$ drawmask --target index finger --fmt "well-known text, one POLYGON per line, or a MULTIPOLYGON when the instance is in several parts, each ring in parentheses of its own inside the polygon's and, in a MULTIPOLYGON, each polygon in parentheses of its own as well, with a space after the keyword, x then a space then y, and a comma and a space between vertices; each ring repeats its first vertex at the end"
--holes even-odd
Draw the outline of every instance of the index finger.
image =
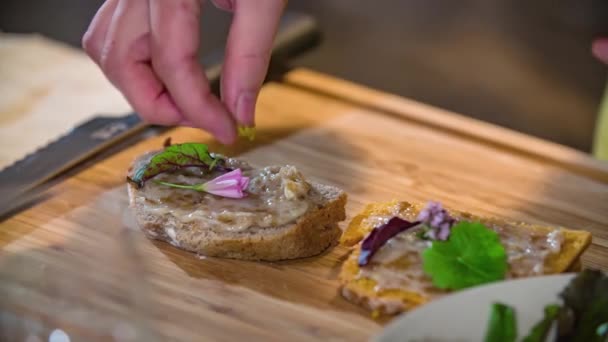
POLYGON ((225 65, 222 71, 221 87, 223 100, 230 111, 234 113, 238 122, 247 125, 253 125, 254 119, 255 104, 259 90, 266 75, 274 38, 282 12, 286 4, 286 0, 234 0, 234 15, 227 42, 225 58, 225 65))
POLYGON ((217 137, 222 143, 231 143, 236 137, 236 127, 228 111, 218 98, 212 94, 206 75, 198 60, 198 49, 199 45, 201 4, 200 0, 150 0, 150 9, 152 63, 154 68, 184 117, 194 125, 209 131, 217 137))

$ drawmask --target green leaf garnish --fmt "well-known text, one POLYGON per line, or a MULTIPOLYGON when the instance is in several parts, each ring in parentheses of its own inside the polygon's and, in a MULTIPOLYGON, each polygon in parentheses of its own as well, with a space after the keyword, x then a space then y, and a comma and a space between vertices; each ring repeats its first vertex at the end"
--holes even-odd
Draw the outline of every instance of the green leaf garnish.
POLYGON ((517 325, 515 317, 515 312, 513 308, 502 303, 494 303, 491 309, 491 313, 486 334, 484 341, 487 342, 512 342, 516 341, 517 335, 517 325))
POLYGON ((426 249, 423 253, 423 268, 426 274, 431 277, 434 285, 442 289, 460 289, 504 279, 508 268, 507 257, 505 249, 501 243, 498 234, 480 223, 463 221, 453 226, 449 241, 433 241, 431 247, 426 249))
POLYGON ((577 275, 569 284, 560 295, 564 302, 564 311, 567 313, 560 316, 558 323, 558 333, 560 341, 570 341, 603 342, 608 341, 608 302, 608 277, 599 271, 587 269, 577 275))
POLYGON ((134 170, 133 176, 126 178, 140 188, 148 180, 162 173, 171 172, 190 167, 198 167, 212 169, 217 165, 219 157, 214 157, 209 153, 207 145, 198 143, 186 143, 168 146, 162 151, 153 156, 149 162, 134 170))
POLYGON ((238 135, 239 137, 243 137, 248 139, 251 141, 255 140, 255 136, 256 130, 254 126, 239 126, 237 127, 238 135))
POLYGON ((545 307, 544 312, 544 316, 542 320, 535 324, 529 333, 522 341, 525 342, 544 342, 553 323, 557 318, 561 308, 558 304, 553 304, 545 307))

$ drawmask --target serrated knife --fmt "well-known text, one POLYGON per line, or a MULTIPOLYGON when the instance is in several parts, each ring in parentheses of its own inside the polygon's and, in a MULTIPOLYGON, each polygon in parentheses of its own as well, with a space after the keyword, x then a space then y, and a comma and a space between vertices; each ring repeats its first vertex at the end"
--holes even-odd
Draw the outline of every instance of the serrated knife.
MULTIPOLYGON (((64 135, 53 142, 25 157, 0 171, 0 220, 19 209, 40 194, 40 190, 45 183, 95 155, 105 150, 123 140, 140 132, 148 127, 135 112, 121 117, 110 117, 98 116, 72 129, 64 135)), ((271 63, 283 62, 315 46, 319 41, 320 35, 315 20, 309 16, 297 13, 288 13, 283 16, 273 47, 271 58, 271 63)), ((207 66, 206 73, 214 92, 218 94, 220 74, 223 57, 223 53, 219 50, 203 59, 203 64, 207 66)))

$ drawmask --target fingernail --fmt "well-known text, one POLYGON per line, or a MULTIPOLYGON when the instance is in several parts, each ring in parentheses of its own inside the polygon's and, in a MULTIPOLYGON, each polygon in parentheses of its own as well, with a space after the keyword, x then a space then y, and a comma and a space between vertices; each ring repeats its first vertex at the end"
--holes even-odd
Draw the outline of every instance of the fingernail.
POLYGON ((592 45, 592 52, 595 57, 605 63, 608 63, 608 39, 599 39, 595 41, 594 41, 592 45))
POLYGON ((253 92, 246 91, 240 93, 237 100, 236 109, 236 118, 240 124, 250 126, 254 125, 255 110, 255 106, 257 95, 253 92))

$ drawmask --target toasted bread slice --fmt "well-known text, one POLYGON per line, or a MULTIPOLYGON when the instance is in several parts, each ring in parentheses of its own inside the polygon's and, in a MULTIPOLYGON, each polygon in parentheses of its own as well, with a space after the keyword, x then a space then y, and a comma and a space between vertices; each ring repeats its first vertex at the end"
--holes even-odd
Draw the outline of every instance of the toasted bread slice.
MULTIPOLYGON (((228 227, 224 230, 212 229, 205 217, 185 220, 183 218, 185 210, 179 207, 179 203, 169 200, 165 201, 163 210, 147 204, 149 200, 141 189, 129 182, 128 189, 131 209, 139 226, 148 237, 170 243, 179 248, 202 255, 247 260, 261 260, 272 261, 307 257, 319 254, 337 241, 341 233, 338 223, 345 219, 345 207, 347 199, 346 193, 335 187, 312 182, 308 182, 309 187, 307 195, 310 201, 308 209, 303 213, 287 223, 274 226, 250 226, 243 230, 233 230, 228 227)), ((240 199, 222 199, 220 203, 214 203, 214 210, 229 211, 240 199)), ((149 181, 145 187, 161 187, 163 186, 149 181)), ((181 191, 182 196, 203 196, 202 194, 184 194, 184 190, 175 190, 181 191)), ((134 164, 141 163, 142 155, 134 164)))
MULTIPOLYGON (((433 287, 429 277, 421 273, 426 286, 422 286, 414 281, 403 283, 393 288, 378 288, 378 283, 371 277, 361 274, 361 269, 358 264, 358 257, 360 253, 360 241, 375 227, 373 218, 391 216, 397 214, 406 219, 414 221, 423 206, 401 201, 395 201, 386 203, 376 203, 368 205, 362 212, 353 218, 341 238, 341 243, 350 246, 354 247, 351 254, 343 264, 340 275, 342 296, 367 308, 377 315, 395 314, 412 309, 429 301, 450 293, 433 287)), ((561 247, 558 253, 549 253, 544 259, 544 263, 541 274, 554 274, 574 270, 580 267, 580 256, 591 243, 591 234, 585 231, 565 229, 560 228, 561 236, 561 247)), ((509 225, 531 239, 545 237, 557 229, 550 227, 521 223, 509 222, 494 218, 478 217, 468 213, 452 210, 448 210, 453 217, 473 221, 477 221, 490 226, 509 225)), ((398 260, 386 266, 400 272, 409 272, 422 270, 421 257, 420 264, 414 264, 398 260)), ((515 272, 509 278, 532 276, 531 272, 515 272)), ((510 268, 516 267, 510 264, 510 268)))

